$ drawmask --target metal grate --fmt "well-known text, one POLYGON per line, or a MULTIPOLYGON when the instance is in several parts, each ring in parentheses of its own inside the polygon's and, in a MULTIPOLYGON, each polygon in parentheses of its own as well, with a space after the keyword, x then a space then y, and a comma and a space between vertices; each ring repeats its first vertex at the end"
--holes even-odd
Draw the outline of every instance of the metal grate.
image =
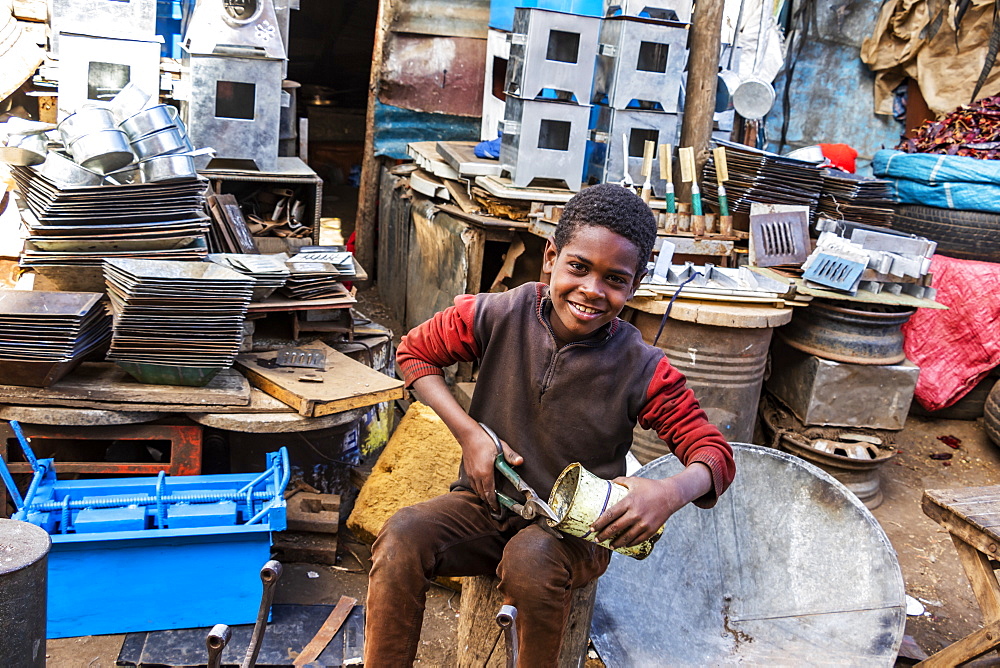
POLYGON ((757 266, 767 267, 785 264, 801 264, 809 256, 808 225, 808 214, 804 212, 783 212, 754 215, 750 216, 751 244, 753 254, 752 263, 757 266))
POLYGON ((842 257, 821 253, 813 260, 803 276, 806 280, 835 289, 855 292, 859 280, 866 266, 862 263, 849 260, 842 257))

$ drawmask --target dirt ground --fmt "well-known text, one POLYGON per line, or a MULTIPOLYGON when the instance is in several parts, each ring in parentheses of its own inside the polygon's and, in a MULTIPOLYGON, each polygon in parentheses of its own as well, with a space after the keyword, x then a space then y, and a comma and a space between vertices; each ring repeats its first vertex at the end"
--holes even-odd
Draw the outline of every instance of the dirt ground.
MULTIPOLYGON (((906 632, 924 652, 932 653, 980 627, 982 619, 974 597, 947 533, 922 513, 920 503, 923 490, 1000 484, 1000 450, 986 438, 981 421, 939 420, 910 416, 904 429, 895 436, 899 454, 881 470, 884 503, 873 511, 897 551, 908 594, 922 602, 927 613, 907 618, 906 632), (951 435, 960 441, 959 449, 952 449, 938 438, 951 435), (953 459, 944 461, 929 458, 933 453, 950 453, 953 459)), ((276 596, 275 603, 335 603, 343 593, 364 600, 369 551, 366 546, 343 531, 340 540, 341 563, 336 567, 308 564, 288 564, 276 596)), ((455 633, 459 611, 460 594, 436 585, 430 591, 417 666, 447 666, 455 664, 455 633)), ((48 645, 48 665, 52 668, 108 668, 114 666, 124 635, 49 640, 48 645)), ((391 320, 373 289, 360 294, 362 311, 369 317, 390 327, 398 336, 402 329, 391 320)))

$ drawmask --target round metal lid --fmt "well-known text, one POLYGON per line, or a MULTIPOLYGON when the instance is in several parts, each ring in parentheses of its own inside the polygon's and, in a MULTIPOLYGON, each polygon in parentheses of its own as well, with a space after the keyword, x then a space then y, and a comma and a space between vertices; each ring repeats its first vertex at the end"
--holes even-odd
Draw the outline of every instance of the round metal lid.
MULTIPOLYGON (((895 552, 875 518, 849 490, 825 472, 797 457, 769 448, 733 443, 737 472, 733 485, 710 511, 688 505, 668 520, 664 533, 650 556, 641 562, 614 554, 608 572, 599 580, 591 639, 607 666, 702 666, 744 663, 755 665, 814 665, 817 661, 838 665, 893 666, 902 639, 905 621, 904 583, 895 552)), ((657 480, 678 473, 682 467, 672 454, 647 463, 636 475, 657 480)))
POLYGON ((26 522, 0 518, 0 576, 19 571, 35 563, 47 555, 51 542, 49 535, 44 529, 26 522))

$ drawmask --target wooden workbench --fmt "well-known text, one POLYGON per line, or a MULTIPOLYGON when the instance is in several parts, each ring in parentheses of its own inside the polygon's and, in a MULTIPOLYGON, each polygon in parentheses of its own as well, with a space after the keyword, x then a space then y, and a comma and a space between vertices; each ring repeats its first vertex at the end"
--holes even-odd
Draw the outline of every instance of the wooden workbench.
POLYGON ((984 624, 982 628, 948 646, 917 665, 926 668, 942 668, 960 665, 984 655, 1000 646, 1000 587, 995 570, 1000 552, 1000 485, 975 487, 941 490, 925 490, 922 502, 923 513, 947 528, 981 610, 984 624))

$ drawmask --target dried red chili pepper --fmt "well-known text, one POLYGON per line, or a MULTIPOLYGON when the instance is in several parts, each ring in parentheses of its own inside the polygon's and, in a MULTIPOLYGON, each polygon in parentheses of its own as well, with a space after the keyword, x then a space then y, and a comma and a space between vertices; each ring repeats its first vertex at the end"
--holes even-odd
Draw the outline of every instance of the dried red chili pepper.
POLYGON ((943 443, 954 449, 959 449, 961 444, 961 439, 954 436, 949 435, 937 436, 937 439, 943 443))

